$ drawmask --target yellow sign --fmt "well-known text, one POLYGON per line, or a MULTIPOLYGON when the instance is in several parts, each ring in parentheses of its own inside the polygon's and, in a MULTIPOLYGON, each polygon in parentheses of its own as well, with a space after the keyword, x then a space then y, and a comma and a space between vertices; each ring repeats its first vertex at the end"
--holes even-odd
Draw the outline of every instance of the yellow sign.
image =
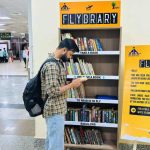
POLYGON ((120 2, 119 0, 117 1, 110 1, 92 2, 61 2, 60 5, 60 27, 63 28, 90 28, 109 27, 120 27, 120 2))
POLYGON ((121 139, 125 140, 129 140, 150 143, 150 46, 126 46, 125 51, 125 70, 124 75, 123 104, 122 114, 121 131, 121 139))

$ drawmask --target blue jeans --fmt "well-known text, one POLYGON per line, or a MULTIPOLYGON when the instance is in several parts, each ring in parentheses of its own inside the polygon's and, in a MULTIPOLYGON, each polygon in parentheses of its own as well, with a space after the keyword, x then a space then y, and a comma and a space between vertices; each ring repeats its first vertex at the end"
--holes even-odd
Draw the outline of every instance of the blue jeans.
POLYGON ((46 117, 47 131, 47 138, 45 144, 45 150, 64 150, 64 116, 62 115, 57 115, 56 113, 56 115, 48 117, 47 119, 46 117))

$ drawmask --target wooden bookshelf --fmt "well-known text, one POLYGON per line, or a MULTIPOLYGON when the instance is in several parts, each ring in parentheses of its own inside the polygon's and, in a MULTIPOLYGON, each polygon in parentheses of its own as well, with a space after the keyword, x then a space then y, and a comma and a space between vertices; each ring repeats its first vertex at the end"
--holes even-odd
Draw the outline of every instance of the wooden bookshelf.
MULTIPOLYGON (((90 105, 90 106, 94 105, 97 107, 105 107, 106 110, 108 105, 109 109, 111 106, 117 108, 118 108, 119 100, 96 99, 95 95, 109 95, 118 96, 119 74, 119 68, 120 46, 120 28, 99 28, 95 29, 60 29, 60 41, 61 39, 61 35, 66 33, 70 33, 75 38, 82 37, 80 38, 87 37, 88 39, 93 38, 99 38, 101 42, 103 49, 102 51, 80 51, 79 53, 75 53, 73 57, 83 59, 84 61, 92 64, 95 74, 96 75, 67 75, 67 79, 73 79, 82 77, 86 77, 90 80, 84 83, 86 94, 86 98, 67 98, 67 105, 72 108, 80 108, 84 104, 90 105)), ((94 150, 98 149, 107 150, 117 150, 117 137, 118 123, 109 123, 93 122, 71 121, 65 121, 65 127, 73 127, 77 128, 81 127, 91 129, 89 128, 94 128, 99 129, 102 134, 102 138, 105 144, 101 145, 81 144, 65 144, 65 147, 70 150, 75 149, 85 149, 94 150)))
POLYGON ((81 145, 73 144, 65 144, 65 147, 68 148, 81 149, 96 150, 117 150, 117 147, 114 145, 109 144, 97 145, 85 144, 81 145))

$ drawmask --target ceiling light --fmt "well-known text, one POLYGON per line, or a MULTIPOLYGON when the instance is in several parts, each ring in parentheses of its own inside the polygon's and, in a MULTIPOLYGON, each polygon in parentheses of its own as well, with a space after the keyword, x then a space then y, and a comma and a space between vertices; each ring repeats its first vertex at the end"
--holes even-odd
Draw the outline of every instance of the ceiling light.
POLYGON ((11 14, 14 15, 18 16, 23 15, 21 13, 17 12, 11 14))
POLYGON ((12 18, 9 17, 0 17, 0 19, 2 19, 7 20, 12 18))
POLYGON ((0 31, 4 31, 6 29, 0 29, 0 31))
POLYGON ((11 33, 16 33, 16 31, 11 31, 11 33))
POLYGON ((0 24, 0 26, 4 26, 6 24, 0 24))

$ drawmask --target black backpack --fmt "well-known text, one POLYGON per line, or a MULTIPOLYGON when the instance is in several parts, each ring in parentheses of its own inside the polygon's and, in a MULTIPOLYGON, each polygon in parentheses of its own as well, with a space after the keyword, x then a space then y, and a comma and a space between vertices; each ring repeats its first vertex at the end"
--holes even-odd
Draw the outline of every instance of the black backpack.
POLYGON ((41 115, 43 112, 44 105, 48 97, 49 96, 47 96, 44 101, 41 97, 41 71, 44 65, 48 62, 55 62, 58 66, 60 71, 60 66, 58 62, 55 58, 51 58, 49 59, 48 59, 44 62, 40 68, 40 69, 37 75, 28 82, 25 88, 23 93, 23 97, 24 105, 26 109, 29 113, 29 114, 31 117, 35 117, 41 115))

